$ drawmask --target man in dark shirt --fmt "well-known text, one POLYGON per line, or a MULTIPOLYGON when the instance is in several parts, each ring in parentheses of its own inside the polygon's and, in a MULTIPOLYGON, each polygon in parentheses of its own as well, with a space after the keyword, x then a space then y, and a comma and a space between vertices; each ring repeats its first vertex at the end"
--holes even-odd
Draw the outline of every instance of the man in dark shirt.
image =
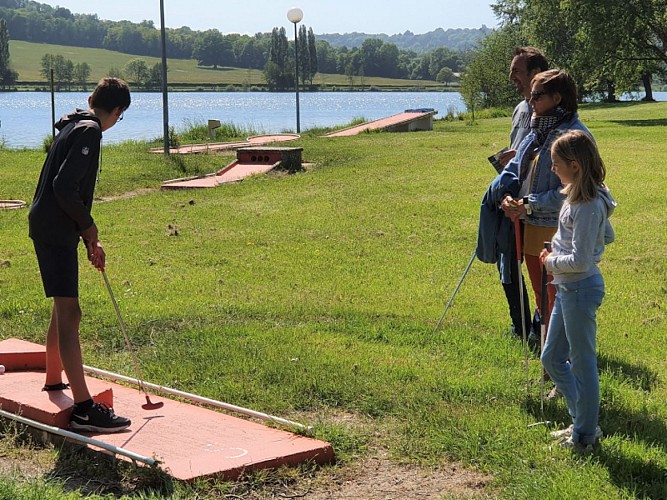
POLYGON ((79 327, 82 315, 78 298, 78 259, 77 250, 80 238, 84 241, 89 261, 100 271, 105 267, 105 253, 98 237, 98 230, 91 214, 96 177, 99 167, 99 157, 102 134, 121 120, 131 101, 128 85, 122 79, 106 78, 99 82, 88 100, 88 111, 78 109, 62 118, 55 126, 59 131, 50 148, 43 166, 29 215, 29 233, 34 245, 46 296, 54 299, 46 346, 46 372, 45 391, 56 391, 71 388, 74 406, 70 427, 75 430, 106 433, 117 432, 131 426, 130 420, 115 415, 112 408, 93 402, 85 380, 79 336, 79 327), (69 383, 65 385, 62 380, 63 369, 69 383))

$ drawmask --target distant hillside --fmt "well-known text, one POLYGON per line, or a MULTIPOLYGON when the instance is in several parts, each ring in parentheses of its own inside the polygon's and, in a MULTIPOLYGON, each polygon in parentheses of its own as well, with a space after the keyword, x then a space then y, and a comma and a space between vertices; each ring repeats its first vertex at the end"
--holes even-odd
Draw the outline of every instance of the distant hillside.
POLYGON ((366 39, 379 39, 386 43, 392 43, 402 50, 409 50, 419 53, 426 52, 439 47, 446 47, 452 50, 464 51, 473 48, 479 40, 490 34, 493 30, 484 25, 478 29, 451 29, 445 30, 441 28, 422 34, 417 34, 407 31, 402 34, 389 35, 383 34, 350 33, 340 34, 317 34, 318 40, 327 41, 331 46, 352 48, 361 46, 366 39))
MULTIPOLYGON (((147 56, 143 57, 109 50, 56 45, 10 40, 9 47, 13 67, 19 74, 18 86, 24 89, 42 89, 48 87, 48 83, 41 73, 41 59, 46 54, 61 54, 76 64, 86 62, 91 67, 91 73, 88 83, 92 85, 104 76, 108 75, 111 68, 124 68, 129 61, 144 60, 150 68, 161 59, 147 56)), ((262 70, 230 67, 220 67, 216 70, 209 67, 201 67, 194 59, 168 59, 168 79, 170 88, 194 90, 233 90, 260 90, 266 90, 266 81, 262 70)), ((385 90, 422 90, 430 88, 438 90, 442 90, 442 84, 428 80, 419 81, 365 76, 364 77, 322 73, 318 73, 312 83, 323 90, 373 86, 385 90)), ((134 89, 142 88, 140 84, 130 81, 134 89)), ((79 84, 72 87, 78 88, 79 84)))

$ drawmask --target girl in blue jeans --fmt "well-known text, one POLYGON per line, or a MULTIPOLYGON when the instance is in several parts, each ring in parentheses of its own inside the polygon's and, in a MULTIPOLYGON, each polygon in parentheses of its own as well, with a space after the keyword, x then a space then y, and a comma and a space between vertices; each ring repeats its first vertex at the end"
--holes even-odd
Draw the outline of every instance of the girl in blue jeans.
POLYGON ((614 233, 608 219, 617 205, 604 183, 606 170, 595 144, 588 135, 580 131, 572 131, 564 134, 553 143, 551 150, 552 168, 564 185, 563 193, 566 197, 559 216, 558 229, 552 241, 552 252, 543 251, 539 260, 553 276, 553 283, 557 288, 556 298, 541 359, 544 367, 560 392, 564 395, 574 424, 567 429, 552 433, 553 437, 561 438, 561 444, 578 452, 590 452, 603 433, 598 426, 599 402, 599 386, 596 350, 596 311, 600 307, 605 293, 604 282, 598 265, 605 246, 613 241, 614 233))

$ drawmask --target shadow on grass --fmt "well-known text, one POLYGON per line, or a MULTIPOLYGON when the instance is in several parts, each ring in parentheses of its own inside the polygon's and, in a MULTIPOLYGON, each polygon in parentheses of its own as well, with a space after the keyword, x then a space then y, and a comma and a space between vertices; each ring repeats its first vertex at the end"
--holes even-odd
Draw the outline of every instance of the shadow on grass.
POLYGON ((93 451, 78 445, 66 443, 60 450, 53 470, 47 474, 45 479, 50 482, 62 483, 64 491, 81 493, 85 496, 96 495, 120 497, 131 495, 155 496, 161 498, 167 497, 174 493, 175 480, 157 467, 139 466, 102 453, 93 451))
POLYGON ((616 379, 626 382, 632 387, 638 390, 649 392, 656 387, 658 380, 658 373, 647 366, 642 364, 631 364, 616 358, 603 354, 599 354, 598 359, 598 364, 599 372, 608 372, 616 379))
POLYGON ((646 120, 610 120, 610 124, 611 123, 617 124, 622 126, 641 127, 667 126, 667 119, 648 119, 646 120))
POLYGON ((628 108, 646 104, 657 103, 657 101, 647 101, 636 100, 632 101, 627 101, 605 102, 600 102, 588 103, 582 104, 581 108, 588 110, 605 109, 628 108))
MULTIPOLYGON (((603 402, 600 418, 600 425, 608 438, 617 437, 630 446, 623 446, 616 440, 606 445, 604 438, 593 455, 609 472, 610 480, 619 488, 630 493, 636 498, 667 498, 667 469, 653 457, 642 451, 642 443, 646 449, 657 449, 658 454, 667 452, 667 426, 647 409, 636 411, 610 405, 605 407, 603 402)), ((533 397, 528 399, 524 405, 527 412, 537 421, 549 421, 555 423, 557 428, 566 428, 571 422, 562 400, 544 401, 544 413, 540 412, 540 399, 533 397)))
POLYGON ((607 468, 611 481, 619 488, 624 490, 635 498, 647 498, 654 499, 667 497, 667 471, 660 464, 641 456, 629 456, 622 453, 620 449, 609 448, 602 445, 595 454, 601 464, 607 468))

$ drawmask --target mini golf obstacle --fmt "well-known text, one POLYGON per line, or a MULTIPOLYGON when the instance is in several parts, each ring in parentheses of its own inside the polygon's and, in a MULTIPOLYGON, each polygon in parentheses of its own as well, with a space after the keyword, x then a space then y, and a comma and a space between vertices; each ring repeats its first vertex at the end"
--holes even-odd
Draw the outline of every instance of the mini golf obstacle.
POLYGON ((237 159, 221 170, 216 173, 202 176, 170 180, 163 183, 161 189, 211 188, 226 183, 239 181, 249 176, 263 174, 275 169, 281 169, 292 173, 302 169, 302 148, 268 147, 248 147, 237 149, 237 159))
MULTIPOLYGON (((247 147, 255 147, 278 142, 284 142, 293 141, 299 139, 301 135, 295 134, 267 134, 248 137, 245 141, 218 143, 194 144, 181 146, 177 148, 172 148, 169 150, 170 154, 202 154, 231 151, 247 147)), ((164 152, 162 148, 152 148, 150 152, 161 154, 164 152)))
POLYGON ((380 130, 390 132, 408 132, 420 130, 433 130, 433 116, 437 114, 437 110, 430 108, 422 109, 411 109, 398 114, 343 129, 325 135, 322 137, 334 137, 351 136, 356 135, 365 131, 380 130))
POLYGON ((0 363, 5 366, 6 372, 0 375, 0 416, 17 421, 55 436, 84 445, 94 450, 143 464, 157 466, 176 479, 187 481, 202 477, 217 476, 233 480, 248 471, 311 462, 322 464, 331 462, 334 457, 333 449, 328 443, 215 411, 211 407, 224 409, 299 430, 307 430, 303 424, 172 389, 144 382, 153 392, 178 397, 179 401, 163 397, 164 406, 154 411, 142 410, 142 394, 135 389, 112 381, 120 381, 137 385, 136 380, 99 369, 84 367, 87 373, 106 378, 85 377, 94 399, 113 407, 117 413, 132 420, 132 426, 123 432, 102 435, 74 433, 66 430, 73 406, 70 391, 42 392, 45 366, 45 347, 17 339, 0 341, 0 363))

